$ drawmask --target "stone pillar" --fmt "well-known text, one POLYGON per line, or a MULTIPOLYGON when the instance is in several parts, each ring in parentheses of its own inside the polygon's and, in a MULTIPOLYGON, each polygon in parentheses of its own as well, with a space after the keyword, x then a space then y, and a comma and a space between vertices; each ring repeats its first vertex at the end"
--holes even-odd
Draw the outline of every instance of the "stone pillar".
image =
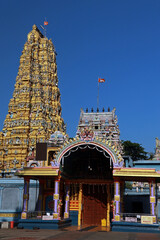
POLYGON ((150 191, 150 212, 153 217, 153 223, 156 223, 156 217, 155 206, 156 202, 155 195, 155 183, 156 182, 152 181, 150 183, 149 181, 150 191))
POLYGON ((27 217, 28 208, 29 196, 29 185, 30 179, 26 178, 24 178, 24 185, 23 200, 23 208, 21 216, 22 219, 26 219, 27 217))
POLYGON ((70 185, 68 183, 65 187, 65 194, 66 192, 65 197, 65 206, 64 215, 64 219, 69 218, 69 189, 70 185))
POLYGON ((109 231, 110 229, 110 204, 111 200, 110 191, 111 187, 110 189, 110 184, 107 184, 107 227, 109 231))
POLYGON ((59 201, 59 192, 60 184, 60 180, 55 180, 55 191, 53 195, 54 204, 54 208, 53 219, 59 219, 60 215, 60 212, 59 209, 60 208, 59 204, 60 206, 59 201))
POLYGON ((79 198, 78 196, 79 204, 78 217, 78 224, 79 228, 81 225, 82 211, 82 183, 80 183, 79 186, 79 198))
POLYGON ((114 217, 114 221, 120 221, 120 182, 117 180, 115 180, 114 183, 114 202, 115 208, 114 217))

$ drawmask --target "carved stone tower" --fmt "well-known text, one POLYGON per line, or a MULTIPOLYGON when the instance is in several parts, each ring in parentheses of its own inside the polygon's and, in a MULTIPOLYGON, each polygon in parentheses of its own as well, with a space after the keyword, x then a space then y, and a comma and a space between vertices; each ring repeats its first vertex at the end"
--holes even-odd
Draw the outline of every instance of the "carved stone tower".
POLYGON ((52 41, 43 36, 43 35, 34 24, 32 30, 28 35, 28 38, 21 55, 19 68, 12 99, 10 101, 8 108, 8 113, 4 122, 3 130, 0 133, 0 167, 4 169, 19 168, 26 165, 27 156, 33 156, 35 152, 36 142, 43 142, 49 139, 51 134, 58 130, 65 132, 65 126, 61 115, 60 92, 58 86, 56 55, 52 41))
POLYGON ((120 152, 122 155, 122 145, 120 139, 119 140, 120 133, 119 129, 117 116, 115 114, 115 109, 116 111, 115 107, 111 112, 109 108, 107 112, 105 112, 104 108, 102 112, 99 112, 99 108, 97 112, 94 112, 93 109, 89 113, 87 108, 86 113, 81 109, 80 119, 77 130, 76 137, 82 138, 80 139, 84 140, 92 140, 97 138, 97 137, 103 141, 107 141, 111 144, 109 145, 116 147, 120 152))

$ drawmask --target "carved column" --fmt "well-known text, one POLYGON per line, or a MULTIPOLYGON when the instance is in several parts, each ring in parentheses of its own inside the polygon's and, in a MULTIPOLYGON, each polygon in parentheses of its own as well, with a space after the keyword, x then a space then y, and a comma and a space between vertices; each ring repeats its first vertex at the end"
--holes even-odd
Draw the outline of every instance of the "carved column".
POLYGON ((156 182, 152 181, 150 183, 149 181, 150 191, 150 212, 153 217, 153 223, 156 223, 156 218, 155 205, 156 201, 155 196, 155 183, 156 182))
POLYGON ((65 199, 65 208, 64 215, 64 219, 69 218, 69 186, 71 185, 68 184, 64 187, 66 188, 65 191, 66 192, 65 199))
POLYGON ((114 221, 120 221, 120 182, 117 180, 115 180, 114 183, 114 198, 115 210, 114 217, 114 221))
POLYGON ((59 206, 60 208, 59 203, 59 192, 60 184, 60 180, 55 180, 55 191, 53 195, 54 204, 54 208, 53 219, 59 219, 60 215, 59 206))
POLYGON ((111 200, 110 191, 110 184, 107 184, 107 226, 109 231, 110 229, 110 204, 111 200))
POLYGON ((81 226, 82 210, 82 183, 80 183, 79 186, 79 198, 78 196, 79 204, 78 218, 78 226, 81 226))
POLYGON ((26 178, 24 178, 24 186, 23 201, 23 208, 21 216, 22 219, 26 219, 27 217, 28 208, 29 196, 29 185, 30 179, 26 178))

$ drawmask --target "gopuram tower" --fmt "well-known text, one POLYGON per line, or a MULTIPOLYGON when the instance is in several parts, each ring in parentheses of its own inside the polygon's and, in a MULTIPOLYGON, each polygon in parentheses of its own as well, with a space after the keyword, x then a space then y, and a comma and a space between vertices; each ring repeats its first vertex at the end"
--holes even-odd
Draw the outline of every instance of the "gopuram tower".
POLYGON ((32 30, 28 35, 28 38, 21 55, 19 68, 12 99, 10 100, 8 108, 8 113, 4 122, 3 129, 0 133, 0 168, 6 170, 4 169, 20 168, 26 165, 26 160, 28 156, 33 156, 35 153, 36 142, 44 142, 49 139, 51 134, 58 130, 65 133, 65 126, 61 115, 60 92, 58 86, 56 55, 52 41, 47 39, 34 24, 32 30))

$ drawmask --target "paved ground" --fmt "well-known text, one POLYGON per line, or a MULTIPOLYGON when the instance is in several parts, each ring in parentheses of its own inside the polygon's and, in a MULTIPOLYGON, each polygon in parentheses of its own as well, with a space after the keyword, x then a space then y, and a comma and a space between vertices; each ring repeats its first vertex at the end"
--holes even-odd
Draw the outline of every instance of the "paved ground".
POLYGON ((34 230, 14 229, 0 229, 0 240, 53 240, 102 240, 160 240, 160 234, 146 233, 128 233, 116 232, 96 231, 96 232, 92 229, 81 231, 77 229, 51 230, 34 230))

